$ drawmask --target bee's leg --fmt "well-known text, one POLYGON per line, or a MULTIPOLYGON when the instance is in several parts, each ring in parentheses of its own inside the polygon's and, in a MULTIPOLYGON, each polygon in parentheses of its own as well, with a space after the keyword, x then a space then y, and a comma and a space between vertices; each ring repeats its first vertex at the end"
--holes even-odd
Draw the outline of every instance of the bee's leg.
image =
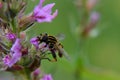
POLYGON ((57 57, 55 51, 53 50, 51 50, 52 55, 54 59, 53 61, 56 62, 57 61, 57 57))
POLYGON ((60 57, 60 59, 63 55, 59 50, 58 55, 60 57))
POLYGON ((51 62, 52 62, 52 60, 48 58, 43 58, 41 59, 46 59, 51 62))
POLYGON ((57 62, 54 60, 52 60, 48 58, 43 58, 41 59, 46 59, 51 62, 57 62))
POLYGON ((59 46, 62 48, 63 48, 63 46, 60 42, 58 45, 59 46))
POLYGON ((41 40, 39 36, 37 36, 37 38, 39 42, 40 45, 40 40, 41 40))

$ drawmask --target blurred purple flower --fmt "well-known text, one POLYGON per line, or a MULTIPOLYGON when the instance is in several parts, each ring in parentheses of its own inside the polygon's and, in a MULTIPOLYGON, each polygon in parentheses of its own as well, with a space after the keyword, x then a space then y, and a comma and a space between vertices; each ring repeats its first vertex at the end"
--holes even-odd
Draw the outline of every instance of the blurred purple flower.
POLYGON ((14 41, 16 39, 16 35, 13 33, 7 33, 6 36, 7 39, 11 41, 14 41))
POLYGON ((53 79, 51 75, 52 74, 47 74, 45 75, 44 75, 42 79, 39 80, 53 80, 53 79))
POLYGON ((1 1, 0 3, 0 7, 1 9, 3 5, 1 1))
POLYGON ((91 13, 90 17, 90 21, 93 23, 99 22, 98 21, 100 17, 99 13, 95 12, 93 12, 94 13, 91 13))
POLYGON ((6 55, 3 59, 4 64, 10 67, 11 67, 18 61, 19 61, 22 55, 21 50, 22 48, 20 39, 16 39, 16 40, 11 49, 10 55, 6 55))
POLYGON ((39 46, 39 42, 37 37, 33 37, 32 39, 31 37, 30 43, 34 45, 38 50, 39 46))
POLYGON ((33 16, 36 21, 40 23, 45 22, 50 22, 57 16, 58 12, 58 10, 56 10, 52 15, 52 9, 55 4, 56 3, 47 4, 46 6, 42 7, 42 5, 45 0, 40 0, 40 3, 35 7, 33 12, 33 16))

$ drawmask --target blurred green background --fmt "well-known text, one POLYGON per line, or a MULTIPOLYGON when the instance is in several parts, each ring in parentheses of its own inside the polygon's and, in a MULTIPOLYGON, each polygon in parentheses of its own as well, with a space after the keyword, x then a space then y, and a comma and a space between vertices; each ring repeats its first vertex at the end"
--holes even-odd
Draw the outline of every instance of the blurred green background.
MULTIPOLYGON (((57 62, 53 63, 47 61, 43 61, 41 67, 44 72, 49 73, 53 74, 54 80, 79 80, 80 78, 76 78, 77 76, 81 77, 82 80, 120 80, 120 26, 119 28, 120 24, 120 0, 99 0, 99 1, 95 9, 96 10, 100 13, 100 20, 96 27, 97 27, 99 31, 99 35, 97 37, 93 38, 87 38, 82 45, 82 47, 80 46, 78 42, 75 34, 73 32, 72 34, 71 25, 73 30, 77 30, 76 29, 79 24, 80 18, 81 18, 77 8, 76 9, 75 3, 74 5, 75 0, 46 0, 46 4, 47 3, 55 2, 56 4, 53 10, 53 12, 56 8, 60 11, 59 12, 58 16, 54 19, 52 23, 47 23, 37 24, 28 31, 28 34, 31 34, 31 37, 35 35, 37 35, 43 32, 46 32, 50 34, 55 35, 61 33, 65 34, 65 38, 62 42, 66 51, 67 51, 71 58, 71 61, 67 61, 67 60, 63 58, 58 60, 57 62), (78 74, 77 72, 78 70, 78 74)), ((28 12, 32 10, 34 7, 34 5, 38 4, 39 0, 35 0, 37 1, 30 3, 28 8, 28 12)))
MULTIPOLYGON (((65 50, 67 51, 71 58, 71 61, 69 61, 64 58, 60 59, 59 57, 58 60, 59 61, 55 62, 51 63, 51 62, 44 60, 42 63, 41 68, 45 73, 52 74, 54 80, 120 80, 120 0, 99 0, 99 2, 96 8, 94 9, 97 10, 100 14, 100 20, 96 27, 99 31, 99 35, 98 36, 93 38, 91 37, 88 38, 83 41, 85 42, 81 45, 79 45, 79 42, 75 32, 73 32, 78 26, 81 18, 77 9, 74 3, 75 0, 46 0, 44 4, 49 3, 55 2, 56 4, 53 10, 53 11, 58 8, 59 12, 58 16, 54 19, 52 23, 47 23, 35 24, 35 26, 29 29, 28 32, 29 38, 40 34, 41 33, 46 32, 50 34, 55 35, 61 33, 65 34, 65 39, 62 41, 61 42, 64 46, 65 50), (72 31, 71 29, 72 26, 72 31)), ((28 4, 27 12, 31 12, 34 8, 35 5, 38 4, 39 0, 35 0, 35 2, 33 2, 29 1, 29 6, 28 4)))

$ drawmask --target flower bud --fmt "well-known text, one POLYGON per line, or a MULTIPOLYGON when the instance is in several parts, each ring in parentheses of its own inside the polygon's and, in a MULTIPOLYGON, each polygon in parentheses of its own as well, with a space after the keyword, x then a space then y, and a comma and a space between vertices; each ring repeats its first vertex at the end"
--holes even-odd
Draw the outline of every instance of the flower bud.
POLYGON ((23 56, 28 54, 28 48, 22 48, 21 53, 22 53, 22 57, 23 56))
POLYGON ((32 14, 31 14, 27 16, 25 16, 23 17, 18 20, 19 22, 19 27, 21 30, 22 31, 26 30, 27 29, 33 25, 35 21, 32 16, 32 14))
POLYGON ((20 32, 20 39, 24 40, 26 37, 26 33, 24 32, 20 32))
POLYGON ((2 8, 3 4, 2 6, 2 2, 0 2, 0 8, 2 8))
POLYGON ((90 22, 93 23, 97 23, 100 17, 99 13, 95 12, 93 12, 92 14, 91 12, 90 18, 90 22))
POLYGON ((95 12, 94 12, 92 13, 91 13, 90 17, 90 21, 89 22, 85 27, 82 33, 84 36, 90 35, 88 34, 96 27, 96 23, 97 24, 100 17, 99 13, 95 12))
POLYGON ((6 36, 7 39, 13 42, 16 40, 16 35, 13 33, 7 33, 6 36))
POLYGON ((38 67, 37 69, 33 71, 33 75, 36 76, 38 76, 40 73, 40 69, 38 67))
POLYGON ((88 11, 91 11, 96 4, 97 2, 97 0, 87 0, 86 6, 88 11))

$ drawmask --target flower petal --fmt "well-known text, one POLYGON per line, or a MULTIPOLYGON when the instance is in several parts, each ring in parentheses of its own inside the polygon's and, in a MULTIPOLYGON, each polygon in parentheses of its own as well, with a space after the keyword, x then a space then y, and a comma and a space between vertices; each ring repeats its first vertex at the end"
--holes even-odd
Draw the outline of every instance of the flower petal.
POLYGON ((42 8, 42 5, 45 0, 40 0, 39 7, 40 8, 42 8))
POLYGON ((37 48, 39 47, 39 44, 38 39, 39 38, 35 37, 31 39, 30 42, 32 44, 37 48))
POLYGON ((9 63, 11 58, 10 55, 6 55, 3 59, 3 62, 5 65, 9 65, 7 64, 9 63))
POLYGON ((9 67, 11 67, 18 61, 19 61, 22 55, 22 53, 18 51, 19 52, 15 52, 12 57, 8 64, 9 67))
POLYGON ((53 13, 52 12, 52 9, 55 4, 56 3, 50 3, 52 4, 48 4, 42 8, 43 11, 49 14, 53 13))
POLYGON ((50 75, 52 74, 47 74, 49 75, 44 75, 44 77, 40 80, 53 80, 52 76, 50 75))
POLYGON ((34 8, 34 12, 35 14, 39 12, 40 9, 42 9, 42 5, 45 0, 40 0, 40 3, 34 8))
POLYGON ((14 44, 11 49, 12 52, 20 51, 21 49, 22 48, 20 39, 16 39, 15 43, 14 44))
POLYGON ((53 20, 58 14, 58 10, 57 10, 53 13, 52 18, 53 20))
POLYGON ((13 33, 7 33, 6 36, 7 39, 13 41, 16 39, 16 35, 13 33))
POLYGON ((5 64, 10 67, 12 67, 19 59, 20 61, 20 59, 22 55, 21 50, 22 48, 20 39, 16 39, 16 40, 11 49, 10 55, 5 56, 5 58, 3 58, 3 60, 4 64, 5 64))

